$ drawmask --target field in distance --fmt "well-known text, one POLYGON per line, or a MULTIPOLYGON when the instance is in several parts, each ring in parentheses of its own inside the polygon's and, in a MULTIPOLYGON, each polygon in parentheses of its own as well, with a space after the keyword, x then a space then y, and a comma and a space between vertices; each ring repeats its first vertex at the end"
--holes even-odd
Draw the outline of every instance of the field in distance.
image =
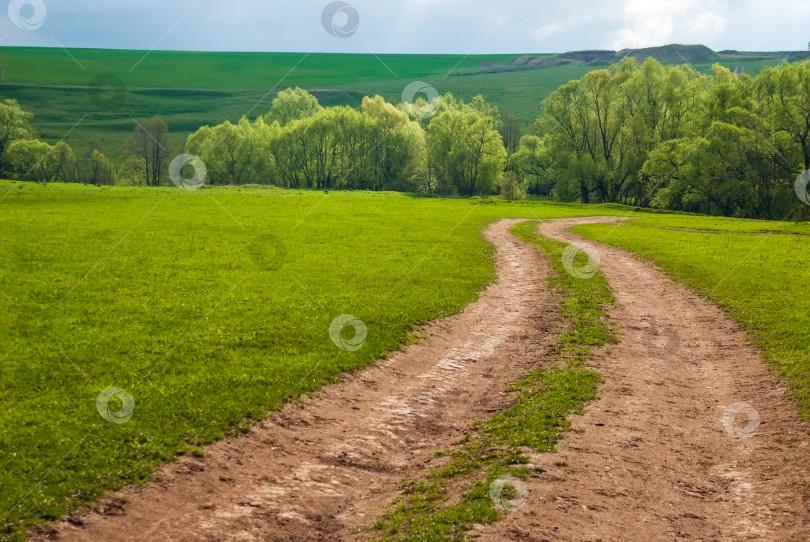
MULTIPOLYGON (((411 55, 185 52, 3 47, 0 53, 6 67, 4 80, 0 84, 0 98, 16 98, 24 109, 35 113, 34 125, 42 138, 52 144, 63 139, 75 149, 84 150, 91 139, 100 141, 109 155, 117 159, 123 152, 123 143, 138 122, 159 113, 167 120, 175 145, 182 146, 188 134, 202 126, 217 124, 226 120, 237 121, 244 115, 253 118, 266 112, 277 91, 297 85, 312 92, 324 106, 359 104, 363 96, 379 94, 391 102, 399 103, 404 88, 413 81, 425 81, 442 94, 450 92, 466 101, 479 94, 500 107, 503 113, 517 118, 526 130, 539 114, 541 101, 561 84, 602 67, 626 53, 593 52, 535 55, 411 55), (119 106, 109 107, 92 100, 87 88, 96 77, 109 75, 120 79, 126 89, 119 106)), ((690 62, 699 71, 708 71, 716 61, 732 69, 745 66, 747 73, 755 74, 764 65, 776 65, 784 58, 794 59, 799 53, 716 53, 700 46, 670 46, 635 52, 635 56, 651 54, 666 63, 690 62)), ((115 99, 111 89, 103 99, 115 99)))

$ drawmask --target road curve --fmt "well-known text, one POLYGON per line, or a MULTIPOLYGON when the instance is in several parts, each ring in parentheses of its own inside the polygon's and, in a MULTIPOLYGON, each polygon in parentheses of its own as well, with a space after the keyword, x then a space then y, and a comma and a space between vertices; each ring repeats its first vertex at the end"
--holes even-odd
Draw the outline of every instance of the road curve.
POLYGON ((583 416, 573 417, 574 430, 559 445, 557 454, 539 454, 532 459, 548 471, 528 481, 529 498, 522 513, 513 513, 500 522, 477 531, 481 540, 810 540, 810 515, 808 511, 808 467, 810 460, 808 425, 797 421, 797 406, 786 399, 786 388, 749 342, 744 331, 713 304, 626 251, 584 240, 568 230, 578 224, 616 222, 616 217, 590 217, 545 222, 538 227, 541 234, 566 243, 586 243, 597 251, 601 270, 609 282, 617 303, 608 309, 610 321, 617 326, 621 343, 607 349, 593 365, 605 378, 599 399, 589 404, 583 416))

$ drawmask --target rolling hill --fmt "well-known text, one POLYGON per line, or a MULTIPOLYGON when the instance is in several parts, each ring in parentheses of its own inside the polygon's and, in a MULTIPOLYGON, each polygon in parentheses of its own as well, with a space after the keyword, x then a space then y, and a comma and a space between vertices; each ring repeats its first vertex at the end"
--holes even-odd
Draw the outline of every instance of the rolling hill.
POLYGON ((203 125, 237 120, 244 115, 255 117, 267 110, 276 92, 290 86, 301 86, 316 95, 323 105, 357 105, 363 96, 377 94, 397 103, 405 86, 414 80, 426 81, 440 93, 451 92, 465 100, 480 94, 528 127, 539 113, 542 100, 561 84, 628 56, 643 59, 650 55, 665 63, 691 63, 697 70, 708 71, 716 61, 730 68, 745 66, 747 73, 756 73, 764 66, 808 57, 806 52, 753 53, 732 51, 715 52, 704 46, 669 45, 662 47, 617 51, 580 51, 557 54, 507 55, 409 55, 193 52, 1 47, 0 56, 7 66, 4 80, 0 81, 0 98, 14 98, 36 115, 34 124, 42 138, 52 143, 64 139, 80 152, 92 140, 100 141, 109 155, 119 157, 123 152, 123 143, 138 121, 159 113, 168 121, 175 145, 181 145, 188 134, 203 125), (117 80, 119 97, 110 104, 88 93, 90 82, 97 78, 117 80))

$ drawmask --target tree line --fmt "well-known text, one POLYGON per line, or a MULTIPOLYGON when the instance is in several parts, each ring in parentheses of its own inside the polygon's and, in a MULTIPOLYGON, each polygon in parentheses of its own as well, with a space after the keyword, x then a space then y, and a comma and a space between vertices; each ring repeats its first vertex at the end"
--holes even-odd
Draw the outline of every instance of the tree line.
POLYGON ((467 196, 497 192, 507 157, 500 133, 500 114, 497 108, 487 103, 479 95, 468 104, 448 94, 430 103, 418 99, 414 104, 396 105, 386 102, 381 96, 365 97, 358 108, 346 106, 322 108, 314 96, 299 88, 283 90, 273 101, 269 112, 252 122, 245 117, 235 124, 228 121, 213 127, 205 126, 189 136, 184 152, 200 157, 207 166, 209 182, 215 184, 267 183, 292 188, 391 190, 467 196))
MULTIPOLYGON (((412 104, 391 104, 379 96, 365 97, 359 107, 321 107, 315 96, 297 87, 279 92, 267 113, 252 121, 245 117, 235 124, 228 121, 218 125, 202 127, 187 138, 184 152, 201 158, 207 169, 207 185, 268 184, 290 188, 391 190, 466 196, 499 193, 507 156, 500 130, 507 125, 514 135, 514 121, 502 123, 499 110, 479 96, 467 103, 448 94, 428 103, 423 98, 412 104)), ((0 139, 0 171, 6 177, 37 182, 79 182, 152 186, 171 185, 168 170, 173 157, 184 150, 173 148, 168 127, 159 115, 138 124, 126 141, 123 161, 117 169, 98 145, 78 157, 64 141, 52 146, 38 139, 30 124, 32 116, 11 99, 0 105, 0 119, 5 127, 5 138, 0 139)), ((514 188, 520 183, 508 176, 514 188)), ((509 191, 517 198, 521 190, 509 191)))
POLYGON ((639 65, 631 58, 605 69, 593 71, 560 87, 544 101, 542 113, 533 126, 534 134, 523 138, 516 154, 529 181, 544 184, 559 200, 618 203, 673 210, 750 218, 783 219, 806 211, 794 191, 795 178, 810 167, 810 61, 764 68, 756 77, 735 74, 717 64, 710 75, 701 74, 688 66, 664 66, 652 58, 639 65))
MULTIPOLYGON (((549 196, 557 200, 588 203, 616 203, 673 210, 753 218, 785 218, 802 207, 794 192, 795 177, 810 167, 810 61, 766 67, 756 76, 734 74, 718 64, 706 75, 688 66, 665 66, 651 58, 640 64, 628 57, 620 63, 591 72, 558 88, 542 102, 541 113, 525 136, 519 122, 478 96, 466 103, 451 95, 395 105, 378 96, 364 98, 359 106, 322 107, 314 96, 298 87, 279 92, 264 116, 202 127, 187 138, 183 152, 199 157, 207 167, 207 184, 269 184, 290 188, 390 190, 464 196, 499 194, 506 199, 520 199, 529 194, 549 196)), ((158 115, 136 126, 126 142, 124 160, 117 169, 98 144, 78 156, 64 141, 52 146, 37 139, 30 124, 31 116, 10 99, 0 104, 0 171, 4 176, 42 182, 62 181, 157 186, 170 184, 167 167, 179 150, 172 147, 166 122, 158 115)))
POLYGON ((81 182, 93 184, 114 184, 116 179, 116 171, 112 162, 102 151, 99 143, 91 142, 88 149, 79 155, 75 154, 71 147, 62 141, 53 146, 37 138, 36 133, 30 123, 34 115, 21 109, 17 101, 8 99, 0 102, 0 173, 3 177, 38 182, 81 182))

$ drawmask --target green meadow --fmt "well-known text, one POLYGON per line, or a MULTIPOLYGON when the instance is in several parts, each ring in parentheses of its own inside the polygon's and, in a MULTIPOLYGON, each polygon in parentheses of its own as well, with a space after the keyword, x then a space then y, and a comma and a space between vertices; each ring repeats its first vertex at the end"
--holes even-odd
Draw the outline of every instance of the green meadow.
MULTIPOLYGON (((23 108, 35 113, 34 125, 43 140, 53 144, 63 138, 74 149, 85 150, 90 140, 100 140, 109 156, 121 158, 124 142, 137 123, 159 113, 167 120, 174 145, 181 148, 187 136, 203 125, 215 125, 227 120, 235 122, 245 115, 251 118, 266 113, 278 90, 299 85, 313 93, 324 106, 359 104, 363 96, 378 94, 397 104, 406 85, 416 80, 427 82, 441 94, 449 92, 467 101, 479 94, 509 115, 518 119, 526 131, 539 114, 542 100, 561 85, 601 66, 574 64, 519 71, 485 72, 485 67, 503 65, 522 55, 399 55, 296 53, 250 53, 143 51, 82 49, 0 47, 0 57, 7 61, 6 79, 0 83, 0 97, 17 99, 23 108), (88 90, 91 81, 102 74, 117 77, 127 89, 124 101, 113 108, 93 100, 88 90)), ((737 65, 745 65, 749 73, 756 73, 764 65, 773 65, 779 61, 754 56, 721 62, 732 69, 737 65)), ((707 72, 710 64, 694 64, 695 69, 707 72)), ((113 89, 106 87, 104 100, 113 99, 113 89)))
MULTIPOLYGON (((31 522, 55 519, 68 510, 126 482, 144 480, 155 466, 200 445, 241 429, 292 399, 338 377, 341 372, 364 366, 407 342, 415 325, 459 311, 494 277, 492 251, 479 233, 486 224, 500 217, 549 218, 590 214, 597 210, 583 206, 428 198, 392 193, 294 191, 269 188, 181 190, 53 184, 43 185, 2 181, 0 185, 0 327, 0 488, 0 533, 16 539, 31 522), (340 350, 330 336, 330 324, 340 315, 352 315, 366 325, 368 335, 360 351, 340 350), (100 393, 110 387, 124 389, 135 405, 119 394, 99 413, 96 403, 100 393)), ((354 328, 348 326, 343 339, 351 344, 354 328)))
MULTIPOLYGON (((251 421, 408 343, 415 325, 457 312, 494 278, 492 250, 480 234, 485 225, 501 217, 551 218, 605 214, 643 217, 627 226, 583 226, 576 230, 594 239, 625 247, 654 260, 677 279, 710 296, 751 332, 769 360, 789 379, 806 415, 810 409, 810 381, 808 369, 810 302, 804 294, 810 255, 810 227, 788 223, 635 213, 625 208, 474 199, 444 199, 396 193, 296 191, 273 188, 206 188, 192 193, 170 188, 109 187, 0 181, 0 395, 0 539, 21 539, 27 526, 52 519, 125 483, 145 480, 157 465, 223 436, 247 429, 251 421), (354 340, 352 326, 346 327, 336 345, 329 333, 332 321, 349 314, 364 324, 368 332, 360 350, 340 349, 354 340), (105 404, 97 405, 101 392, 111 387, 125 390, 105 404)), ((598 308, 577 306, 589 297, 568 296, 571 314, 590 314, 598 308)), ((560 248, 536 239, 523 226, 519 234, 556 255, 560 248)), ((497 423, 511 428, 508 416, 497 423)))

